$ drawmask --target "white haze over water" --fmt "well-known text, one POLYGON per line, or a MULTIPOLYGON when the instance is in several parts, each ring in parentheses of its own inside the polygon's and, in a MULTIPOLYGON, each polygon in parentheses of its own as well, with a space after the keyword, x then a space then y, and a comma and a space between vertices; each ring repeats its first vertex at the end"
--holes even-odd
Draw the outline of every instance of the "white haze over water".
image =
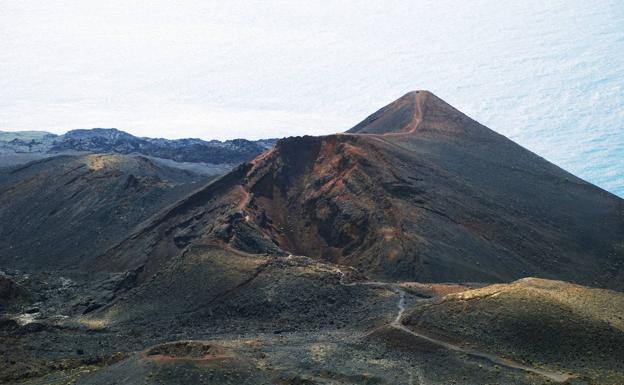
POLYGON ((477 120, 566 169, 624 197, 624 3, 620 0, 572 1, 358 1, 85 1, 0 1, 0 130, 45 130, 61 133, 73 128, 116 127, 141 136, 220 138, 257 138, 330 133, 346 130, 375 110, 413 89, 428 89, 477 120))

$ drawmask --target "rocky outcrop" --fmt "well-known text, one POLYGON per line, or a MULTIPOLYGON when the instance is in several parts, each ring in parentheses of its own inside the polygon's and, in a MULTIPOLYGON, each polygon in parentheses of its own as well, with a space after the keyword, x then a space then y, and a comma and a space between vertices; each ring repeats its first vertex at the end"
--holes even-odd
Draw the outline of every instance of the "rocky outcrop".
POLYGON ((0 306, 9 304, 13 302, 23 300, 28 297, 28 291, 23 287, 17 283, 10 277, 0 272, 0 306))

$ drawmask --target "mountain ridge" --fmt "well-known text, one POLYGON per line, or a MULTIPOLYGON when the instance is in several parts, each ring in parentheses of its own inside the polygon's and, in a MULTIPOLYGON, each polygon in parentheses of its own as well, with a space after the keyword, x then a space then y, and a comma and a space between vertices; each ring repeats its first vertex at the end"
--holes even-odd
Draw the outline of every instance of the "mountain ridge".
POLYGON ((224 141, 213 140, 207 141, 195 138, 179 139, 149 138, 136 136, 114 128, 73 129, 62 135, 40 133, 26 136, 15 133, 6 132, 4 137, 11 140, 3 140, 0 135, 0 153, 20 153, 51 156, 70 152, 83 153, 139 154, 180 162, 203 163, 219 165, 223 164, 234 165, 241 162, 250 160, 274 144, 277 139, 268 139, 252 141, 244 139, 236 139, 224 141))

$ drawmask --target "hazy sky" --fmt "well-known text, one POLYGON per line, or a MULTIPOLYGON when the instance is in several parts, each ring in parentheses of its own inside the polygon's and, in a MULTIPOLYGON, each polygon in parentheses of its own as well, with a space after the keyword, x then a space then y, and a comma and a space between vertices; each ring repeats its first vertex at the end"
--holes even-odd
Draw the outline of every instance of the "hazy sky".
POLYGON ((73 128, 116 127, 142 136, 220 138, 253 138, 330 133, 345 130, 380 107, 413 89, 428 89, 476 119, 565 168, 624 196, 624 4, 621 0, 583 1, 440 1, 243 1, 25 1, 0 0, 0 130, 45 130, 61 133, 73 128))

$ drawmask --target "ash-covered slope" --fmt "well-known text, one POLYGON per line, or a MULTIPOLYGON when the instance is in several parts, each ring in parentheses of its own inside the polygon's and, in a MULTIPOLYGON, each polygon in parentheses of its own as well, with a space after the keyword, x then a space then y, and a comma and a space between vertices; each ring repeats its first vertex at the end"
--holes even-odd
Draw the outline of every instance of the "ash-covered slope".
POLYGON ((207 177, 159 165, 144 157, 119 155, 89 155, 85 156, 59 156, 0 171, 0 262, 3 268, 17 268, 29 271, 51 269, 76 269, 90 261, 104 250, 122 240, 139 223, 207 181, 207 177))
POLYGON ((173 206, 152 223, 99 259, 99 268, 116 270, 145 265, 144 272, 156 271, 161 263, 192 244, 215 244, 254 253, 293 253, 358 267, 369 274, 394 279, 429 281, 506 281, 526 276, 554 278, 600 286, 623 288, 624 233, 623 200, 575 177, 469 118, 429 92, 410 93, 374 114, 345 134, 317 137, 297 137, 280 140, 275 148, 173 206))

